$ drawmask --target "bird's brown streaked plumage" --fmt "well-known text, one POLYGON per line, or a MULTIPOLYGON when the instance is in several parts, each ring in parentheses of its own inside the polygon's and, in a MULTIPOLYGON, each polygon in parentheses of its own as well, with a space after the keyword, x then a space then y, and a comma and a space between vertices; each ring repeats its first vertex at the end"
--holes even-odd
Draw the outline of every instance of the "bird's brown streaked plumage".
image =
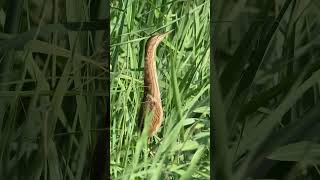
POLYGON ((145 118, 148 112, 152 113, 151 114, 151 121, 149 126, 148 133, 149 137, 150 137, 156 134, 162 123, 163 119, 163 111, 158 80, 156 69, 156 65, 155 58, 156 50, 159 44, 169 32, 156 35, 150 37, 147 42, 145 48, 144 81, 144 95, 142 101, 139 117, 140 129, 143 131, 145 118))

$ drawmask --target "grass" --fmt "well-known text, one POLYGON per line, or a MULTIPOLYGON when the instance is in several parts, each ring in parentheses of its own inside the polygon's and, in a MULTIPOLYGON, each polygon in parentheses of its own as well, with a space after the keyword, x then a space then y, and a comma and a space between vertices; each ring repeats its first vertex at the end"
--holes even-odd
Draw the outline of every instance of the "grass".
POLYGON ((110 21, 111 25, 111 104, 111 179, 210 179, 209 143, 210 131, 209 124, 209 61, 210 57, 209 38, 209 1, 142 1, 129 0, 125 1, 111 1, 110 21), (160 131, 157 135, 161 140, 160 144, 156 139, 149 146, 155 155, 151 158, 147 147, 145 134, 139 135, 137 125, 137 115, 143 95, 143 66, 144 48, 146 40, 150 35, 156 32, 165 32, 163 31, 175 30, 158 46, 157 57, 157 70, 164 109, 164 122, 160 131))
POLYGON ((7 64, 7 68, 2 68, 0 85, 1 89, 0 103, 1 107, 0 118, 0 179, 28 179, 32 180, 47 179, 55 180, 64 179, 88 179, 97 175, 91 174, 92 161, 97 142, 97 137, 106 130, 103 125, 105 118, 107 93, 105 86, 106 78, 105 61, 100 57, 102 46, 102 31, 84 31, 80 32, 62 27, 61 22, 81 22, 104 16, 103 12, 95 9, 95 3, 103 4, 102 0, 93 2, 73 0, 58 4, 54 7, 52 3, 46 3, 46 8, 43 8, 41 1, 7 1, 5 5, 1 6, 1 51, 1 65, 7 64), (52 16, 48 14, 52 9, 56 10, 52 16), (23 2, 20 7, 10 8, 19 5, 19 2, 23 2))
POLYGON ((214 168, 216 179, 283 179, 319 179, 319 137, 317 133, 319 129, 319 63, 318 59, 319 27, 319 3, 315 1, 285 0, 281 1, 251 1, 241 0, 230 2, 216 0, 213 11, 217 12, 213 16, 212 24, 214 28, 212 35, 215 42, 214 59, 211 64, 216 68, 211 70, 212 80, 211 85, 215 88, 211 98, 213 106, 215 136, 214 143, 217 151, 212 151, 216 162, 219 166, 214 168))

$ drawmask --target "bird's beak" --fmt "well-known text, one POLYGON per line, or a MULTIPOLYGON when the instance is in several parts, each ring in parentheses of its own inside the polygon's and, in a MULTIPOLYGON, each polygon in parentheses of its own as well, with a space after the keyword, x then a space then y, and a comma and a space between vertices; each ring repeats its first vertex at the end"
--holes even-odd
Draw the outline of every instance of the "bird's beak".
POLYGON ((175 30, 172 30, 162 33, 163 36, 166 36, 175 30))
POLYGON ((172 30, 162 33, 158 34, 158 36, 160 40, 160 41, 165 38, 168 34, 169 34, 174 30, 172 30))

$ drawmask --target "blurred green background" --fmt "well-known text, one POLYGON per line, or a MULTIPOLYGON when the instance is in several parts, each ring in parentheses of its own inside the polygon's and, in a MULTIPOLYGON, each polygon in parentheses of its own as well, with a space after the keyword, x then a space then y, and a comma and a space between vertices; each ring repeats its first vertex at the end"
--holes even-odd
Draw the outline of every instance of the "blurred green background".
POLYGON ((320 78, 319 43, 319 15, 320 1, 304 0, 214 0, 211 13, 212 17, 211 25, 212 29, 213 60, 211 65, 212 89, 211 97, 213 118, 214 140, 213 154, 214 164, 213 170, 217 179, 231 180, 258 179, 278 179, 287 180, 319 179, 319 126, 320 111, 319 102, 319 82, 320 78))
POLYGON ((210 179, 209 142, 210 133, 209 112, 209 63, 210 59, 209 22, 210 2, 202 0, 190 1, 185 0, 181 1, 153 0, 142 1, 134 0, 123 0, 119 1, 111 0, 110 21, 111 29, 111 43, 110 47, 111 61, 111 160, 111 179, 210 179), (173 30, 158 47, 156 62, 162 101, 164 109, 164 121, 161 129, 157 135, 162 142, 154 141, 149 146, 154 155, 150 155, 146 142, 146 136, 140 136, 137 126, 137 116, 143 94, 143 81, 144 51, 146 40, 153 34, 173 30))
POLYGON ((95 27, 91 27, 92 31, 77 31, 81 25, 72 31, 60 23, 89 21, 99 18, 106 18, 106 2, 101 0, 94 1, 86 0, 9 0, 0 2, 0 50, 1 55, 0 68, 0 179, 10 179, 14 180, 27 179, 33 180, 42 179, 56 180, 61 179, 87 179, 98 176, 91 173, 94 163, 91 159, 96 159, 95 152, 98 136, 107 131, 104 129, 106 108, 106 97, 108 93, 106 89, 106 62, 102 57, 103 31, 96 31, 95 27))

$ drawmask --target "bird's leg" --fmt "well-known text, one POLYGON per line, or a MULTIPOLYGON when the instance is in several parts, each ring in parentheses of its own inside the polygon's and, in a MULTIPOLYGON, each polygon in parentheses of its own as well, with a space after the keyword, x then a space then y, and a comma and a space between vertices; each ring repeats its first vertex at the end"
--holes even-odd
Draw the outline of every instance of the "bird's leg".
POLYGON ((152 143, 152 137, 148 137, 148 146, 149 146, 148 150, 150 154, 151 157, 154 157, 155 153, 152 146, 151 141, 152 143))
POLYGON ((154 136, 155 138, 158 142, 159 143, 161 144, 162 143, 162 139, 157 136, 154 136))

